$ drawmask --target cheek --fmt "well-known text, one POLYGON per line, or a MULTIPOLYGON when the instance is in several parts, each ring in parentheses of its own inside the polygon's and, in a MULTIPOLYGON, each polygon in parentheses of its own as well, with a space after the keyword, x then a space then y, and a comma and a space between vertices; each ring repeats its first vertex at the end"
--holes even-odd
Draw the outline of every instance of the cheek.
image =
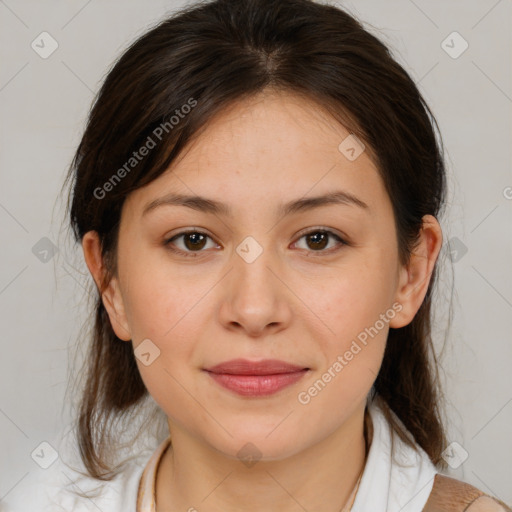
POLYGON ((142 256, 126 262, 125 273, 123 295, 127 320, 131 330, 134 350, 143 342, 158 356, 147 366, 137 359, 139 370, 147 388, 157 401, 172 389, 176 395, 182 390, 172 378, 184 383, 187 367, 194 366, 194 340, 200 339, 204 328, 200 320, 208 317, 208 312, 204 309, 209 305, 204 295, 212 285, 206 279, 190 279, 188 274, 184 276, 177 273, 168 262, 150 261, 142 256))
MULTIPOLYGON (((336 272, 336 277, 328 280, 320 292, 312 287, 308 293, 309 301, 330 329, 330 335, 335 337, 338 341, 338 348, 342 348, 347 341, 356 337, 367 328, 372 327, 393 304, 395 278, 392 272, 392 262, 385 260, 383 253, 375 251, 374 256, 361 259, 354 265, 348 264, 336 272)), ((381 331, 382 327, 379 322, 378 326, 381 331)))
POLYGON ((319 369, 320 379, 310 393, 306 390, 305 401, 314 399, 319 407, 327 406, 333 401, 346 404, 359 400, 367 394, 378 374, 382 361, 389 331, 389 323, 394 317, 397 311, 393 307, 394 285, 394 276, 392 271, 394 260, 383 249, 367 251, 363 258, 362 252, 348 264, 336 271, 336 279, 327 280, 321 291, 314 292, 313 286, 309 291, 308 299, 328 328, 323 329, 324 335, 316 337, 323 351, 322 364, 319 369))
POLYGON ((315 335, 322 352, 322 363, 305 387, 301 388, 298 403, 304 406, 314 417, 315 413, 322 414, 327 424, 333 426, 339 423, 347 412, 364 400, 377 377, 382 361, 389 331, 389 321, 394 318, 395 312, 389 299, 388 280, 378 272, 358 273, 354 272, 335 283, 327 293, 311 296, 311 300, 322 319, 329 328, 324 330, 324 335, 315 335))
POLYGON ((130 302, 130 319, 136 353, 138 343, 147 343, 147 339, 152 340, 148 347, 157 355, 149 365, 145 365, 142 358, 136 360, 141 377, 151 396, 169 416, 179 415, 184 408, 191 408, 189 392, 194 396, 198 396, 198 392, 195 388, 195 381, 190 379, 191 372, 196 372, 194 354, 196 349, 194 341, 201 338, 200 332, 204 327, 199 324, 197 315, 204 315, 203 305, 200 301, 201 294, 192 292, 189 286, 186 290, 178 288, 176 281, 171 287, 160 280, 144 282, 130 302))
POLYGON ((125 283, 123 294, 126 315, 136 343, 146 338, 163 341, 181 329, 181 324, 200 301, 208 283, 203 278, 199 279, 190 273, 180 273, 179 268, 171 263, 166 256, 165 250, 157 250, 152 249, 135 253, 125 260, 123 283, 125 283))

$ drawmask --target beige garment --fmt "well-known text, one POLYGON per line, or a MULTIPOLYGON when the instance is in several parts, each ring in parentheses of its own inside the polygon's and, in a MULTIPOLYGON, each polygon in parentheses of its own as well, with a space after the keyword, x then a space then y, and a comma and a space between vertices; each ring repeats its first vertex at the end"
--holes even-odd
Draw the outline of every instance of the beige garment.
POLYGON ((149 460, 142 474, 139 485, 137 500, 137 512, 155 512, 156 508, 155 492, 156 486, 156 479, 158 467, 166 450, 170 447, 171 439, 169 435, 158 447, 149 460))

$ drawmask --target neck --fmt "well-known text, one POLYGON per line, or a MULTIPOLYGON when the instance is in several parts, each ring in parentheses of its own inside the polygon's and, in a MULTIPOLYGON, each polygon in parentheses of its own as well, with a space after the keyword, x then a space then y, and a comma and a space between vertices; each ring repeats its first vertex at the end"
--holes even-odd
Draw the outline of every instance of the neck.
POLYGON ((366 422, 364 407, 359 409, 339 428, 328 437, 300 452, 285 459, 265 461, 260 459, 252 465, 245 465, 239 460, 234 460, 203 444, 180 428, 171 429, 172 446, 164 454, 158 471, 156 484, 157 512, 185 511, 228 512, 243 510, 249 512, 278 510, 282 512, 304 510, 311 512, 338 512, 346 506, 364 468, 367 442, 364 434, 372 426, 367 412, 366 422))

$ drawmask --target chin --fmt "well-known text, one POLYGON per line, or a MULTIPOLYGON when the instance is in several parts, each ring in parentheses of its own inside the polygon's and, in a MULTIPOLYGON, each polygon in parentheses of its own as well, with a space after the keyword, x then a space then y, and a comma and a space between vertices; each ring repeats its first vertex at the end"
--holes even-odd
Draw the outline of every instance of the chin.
POLYGON ((238 459, 242 462, 247 462, 246 466, 250 467, 252 461, 271 461, 282 460, 292 456, 299 452, 302 444, 297 442, 297 435, 287 432, 283 430, 280 435, 275 431, 269 435, 270 430, 264 429, 256 429, 252 428, 245 432, 232 433, 234 437, 224 436, 222 440, 210 440, 210 445, 216 450, 229 458, 238 459))

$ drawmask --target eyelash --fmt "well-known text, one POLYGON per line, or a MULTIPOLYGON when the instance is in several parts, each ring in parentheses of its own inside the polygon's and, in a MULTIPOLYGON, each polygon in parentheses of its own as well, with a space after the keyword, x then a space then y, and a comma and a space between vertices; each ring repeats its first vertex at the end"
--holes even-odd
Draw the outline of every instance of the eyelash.
MULTIPOLYGON (((325 255, 326 253, 329 255, 340 250, 345 246, 349 244, 337 234, 329 230, 321 228, 316 228, 301 234, 298 240, 299 240, 309 235, 319 233, 325 234, 331 236, 340 242, 340 247, 326 250, 310 251, 309 252, 313 253, 315 257, 325 255)), ((196 230, 189 230, 187 231, 183 231, 164 241, 164 246, 173 252, 188 257, 197 257, 196 254, 203 252, 203 250, 193 251, 185 251, 174 248, 172 242, 180 237, 191 234, 200 234, 212 239, 207 233, 196 230)))

